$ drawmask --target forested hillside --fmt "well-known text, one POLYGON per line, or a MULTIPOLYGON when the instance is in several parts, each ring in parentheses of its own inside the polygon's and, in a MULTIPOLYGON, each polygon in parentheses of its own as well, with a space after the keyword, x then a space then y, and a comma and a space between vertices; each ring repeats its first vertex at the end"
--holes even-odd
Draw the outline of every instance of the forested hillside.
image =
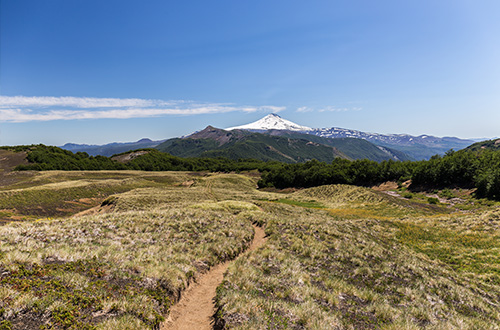
POLYGON ((250 158, 266 161, 274 160, 286 163, 299 163, 314 159, 330 163, 336 158, 343 158, 352 160, 361 159, 367 159, 375 161, 394 160, 412 160, 409 156, 402 152, 385 147, 378 146, 363 139, 349 138, 339 138, 333 139, 307 134, 282 130, 271 130, 258 133, 241 130, 235 130, 227 131, 209 126, 203 130, 186 137, 170 139, 157 146, 156 149, 181 157, 223 157, 231 159, 250 158))
POLYGON ((456 152, 450 151, 444 156, 433 156, 429 161, 407 162, 399 162, 387 161, 379 163, 365 160, 355 161, 336 160, 330 164, 313 161, 302 164, 283 164, 274 168, 269 171, 265 170, 259 183, 261 187, 273 186, 278 188, 295 187, 309 187, 327 184, 335 184, 339 183, 361 185, 367 186, 387 181, 401 181, 412 179, 412 187, 427 189, 435 188, 458 187, 477 188, 476 193, 477 197, 485 197, 495 199, 500 199, 500 152, 488 150, 482 150, 478 152, 472 152, 464 150, 456 152))

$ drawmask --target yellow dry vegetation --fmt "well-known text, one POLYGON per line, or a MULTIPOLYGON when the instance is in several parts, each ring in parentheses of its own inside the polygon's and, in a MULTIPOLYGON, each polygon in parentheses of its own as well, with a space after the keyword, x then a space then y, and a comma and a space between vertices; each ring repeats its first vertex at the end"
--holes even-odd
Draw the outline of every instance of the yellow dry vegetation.
POLYGON ((48 172, 34 173, 31 179, 0 188, 5 218, 15 213, 24 215, 29 220, 0 226, 0 325, 17 329, 27 324, 33 328, 98 329, 152 329, 158 326, 184 288, 201 273, 218 263, 235 257, 247 247, 253 236, 252 224, 264 225, 269 239, 264 246, 243 256, 231 265, 217 291, 218 323, 229 329, 499 329, 500 322, 500 212, 497 204, 479 206, 472 211, 455 210, 394 197, 371 189, 341 185, 317 187, 284 194, 256 190, 256 177, 237 174, 170 172, 48 172), (70 218, 57 216, 57 211, 69 202, 82 204, 71 212, 95 206, 97 214, 70 218))

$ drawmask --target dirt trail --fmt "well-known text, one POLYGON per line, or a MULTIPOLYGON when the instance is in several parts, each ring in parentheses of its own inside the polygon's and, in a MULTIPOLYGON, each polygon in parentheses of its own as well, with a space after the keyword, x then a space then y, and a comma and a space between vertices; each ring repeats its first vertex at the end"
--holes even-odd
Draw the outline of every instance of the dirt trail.
MULTIPOLYGON (((212 317, 215 312, 214 302, 213 300, 216 294, 216 288, 222 282, 224 273, 231 262, 225 262, 214 267, 206 273, 199 277, 196 283, 192 283, 183 294, 179 302, 171 308, 168 319, 161 326, 161 330, 210 330, 213 326, 213 322, 212 317)), ((266 240, 264 231, 261 227, 254 226, 255 233, 254 238, 250 246, 244 253, 254 250, 265 243, 266 240)))

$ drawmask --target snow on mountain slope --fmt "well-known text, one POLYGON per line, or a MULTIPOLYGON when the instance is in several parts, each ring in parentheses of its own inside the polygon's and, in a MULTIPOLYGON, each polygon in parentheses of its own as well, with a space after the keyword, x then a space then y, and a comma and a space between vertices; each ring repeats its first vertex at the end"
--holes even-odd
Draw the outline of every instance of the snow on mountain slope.
POLYGON ((313 129, 308 127, 299 125, 287 120, 283 119, 279 115, 275 114, 270 114, 265 117, 255 122, 248 124, 240 126, 228 128, 225 130, 233 130, 237 129, 248 130, 278 130, 301 131, 309 131, 313 129))
POLYGON ((328 128, 314 129, 306 133, 323 137, 332 138, 340 138, 347 137, 364 139, 377 144, 382 144, 404 146, 420 145, 427 146, 441 146, 449 149, 453 148, 457 150, 465 147, 473 143, 472 140, 461 139, 454 137, 438 137, 427 135, 414 136, 406 134, 386 134, 370 133, 354 130, 335 127, 328 128))
POLYGON ((388 147, 402 152, 414 159, 427 159, 436 154, 443 154, 450 149, 459 150, 471 145, 475 141, 451 137, 438 137, 427 135, 414 136, 406 134, 387 134, 371 133, 337 127, 323 128, 312 128, 299 125, 284 119, 276 114, 270 114, 260 120, 249 124, 225 129, 230 130, 239 129, 253 131, 259 131, 276 130, 293 131, 317 136, 325 138, 354 138, 363 139, 383 147, 388 147))

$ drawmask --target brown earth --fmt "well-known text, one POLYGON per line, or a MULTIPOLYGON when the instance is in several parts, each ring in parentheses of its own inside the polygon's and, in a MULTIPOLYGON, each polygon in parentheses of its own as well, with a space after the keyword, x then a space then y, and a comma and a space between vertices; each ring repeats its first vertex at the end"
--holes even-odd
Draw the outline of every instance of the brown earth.
POLYGON ((121 155, 112 157, 111 159, 121 163, 126 163, 138 157, 149 153, 149 151, 134 151, 136 152, 132 152, 125 154, 121 155))
POLYGON ((22 172, 13 172, 13 170, 16 166, 21 165, 28 164, 26 157, 27 154, 24 152, 15 152, 7 150, 0 150, 0 187, 11 185, 26 179, 26 176, 30 176, 32 173, 22 172))
POLYGON ((26 159, 27 154, 24 152, 15 152, 7 150, 0 150, 0 171, 9 172, 13 170, 16 166, 23 164, 27 164, 28 162, 26 159))
POLYGON ((82 211, 75 214, 70 217, 74 218, 79 217, 87 215, 95 215, 99 214, 110 213, 114 210, 115 206, 114 204, 110 204, 104 205, 100 204, 100 205, 82 211))
POLYGON ((395 182, 389 181, 376 186, 374 186, 371 188, 377 191, 385 191, 394 190, 398 188, 398 184, 395 182))
MULTIPOLYGON (((213 329, 213 316, 216 311, 214 303, 214 298, 216 294, 216 289, 223 280, 223 275, 231 262, 225 262, 214 267, 204 274, 199 277, 196 283, 191 284, 188 288, 182 295, 180 301, 171 308, 168 318, 161 326, 161 330, 208 330, 213 329)), ((255 234, 252 243, 245 253, 252 251, 264 244, 266 240, 264 231, 261 227, 254 226, 255 234)))

